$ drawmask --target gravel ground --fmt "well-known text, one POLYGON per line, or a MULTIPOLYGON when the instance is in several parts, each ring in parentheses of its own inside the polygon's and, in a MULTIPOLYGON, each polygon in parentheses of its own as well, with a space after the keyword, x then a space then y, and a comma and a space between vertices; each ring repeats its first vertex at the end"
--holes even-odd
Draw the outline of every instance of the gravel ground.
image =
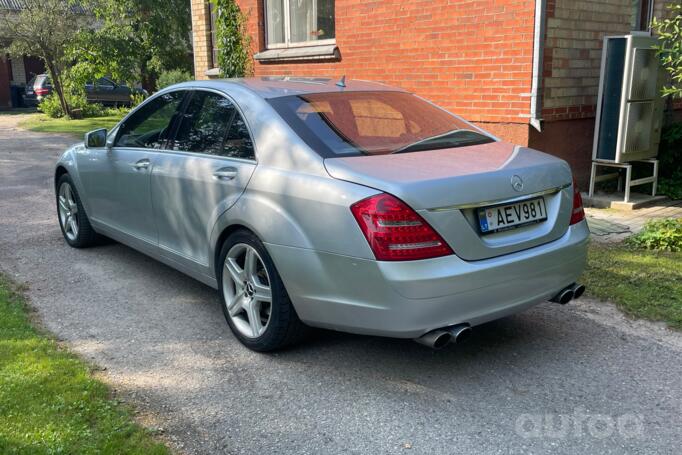
POLYGON ((215 291, 122 245, 112 244, 87 250, 72 250, 63 242, 56 219, 51 178, 54 163, 60 152, 75 139, 16 130, 17 117, 1 116, 0 121, 0 268, 29 287, 28 296, 45 326, 78 353, 102 367, 101 376, 138 409, 141 421, 156 428, 178 452, 202 454, 441 453, 678 453, 682 442, 682 337, 656 325, 625 320, 614 308, 585 300, 563 307, 547 302, 526 313, 478 327, 469 342, 435 353, 413 342, 324 332, 298 348, 267 356, 243 349, 226 327, 215 291))

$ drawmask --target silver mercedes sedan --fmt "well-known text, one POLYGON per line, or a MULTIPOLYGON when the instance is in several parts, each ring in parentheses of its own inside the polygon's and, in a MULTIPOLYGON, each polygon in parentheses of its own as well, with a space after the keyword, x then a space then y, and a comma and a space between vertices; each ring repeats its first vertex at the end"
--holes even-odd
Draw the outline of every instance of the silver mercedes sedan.
POLYGON ((300 339, 309 326, 363 334, 414 339, 436 349, 465 338, 474 326, 527 309, 548 299, 562 304, 580 296, 585 288, 576 282, 584 269, 589 234, 580 197, 566 162, 535 150, 505 143, 468 122, 406 91, 376 83, 315 78, 268 77, 262 78, 190 82, 172 86, 152 96, 109 131, 98 130, 85 134, 85 142, 68 149, 56 164, 55 185, 59 221, 66 243, 75 248, 97 245, 100 236, 115 239, 219 290, 224 315, 235 336, 247 347, 260 351, 278 349, 300 339))

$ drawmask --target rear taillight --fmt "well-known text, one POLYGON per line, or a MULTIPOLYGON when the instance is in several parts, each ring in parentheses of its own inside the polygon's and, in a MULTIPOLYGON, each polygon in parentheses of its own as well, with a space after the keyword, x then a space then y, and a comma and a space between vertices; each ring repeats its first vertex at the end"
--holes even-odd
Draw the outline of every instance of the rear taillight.
POLYGON ((570 222, 571 225, 578 223, 584 220, 585 216, 582 199, 581 195, 576 184, 575 179, 573 179, 573 201, 572 212, 570 222))
POLYGON ((49 89, 47 88, 36 88, 33 92, 37 95, 46 95, 49 93, 49 89))
POLYGON ((452 250, 426 221, 407 205, 392 195, 383 193, 360 201, 351 206, 351 210, 377 259, 381 261, 415 260, 433 258, 453 254, 452 250))

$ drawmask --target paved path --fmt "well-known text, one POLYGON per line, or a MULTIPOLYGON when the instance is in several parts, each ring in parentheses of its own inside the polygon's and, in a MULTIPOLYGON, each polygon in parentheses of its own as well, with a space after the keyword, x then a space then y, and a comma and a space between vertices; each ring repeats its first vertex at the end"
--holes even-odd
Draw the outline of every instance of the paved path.
POLYGON ((564 453, 569 454, 678 453, 682 442, 682 337, 650 324, 628 321, 610 307, 585 301, 563 307, 547 303, 525 313, 477 328, 468 343, 435 353, 413 342, 323 332, 302 347, 271 355, 254 354, 240 346, 227 329, 214 291, 122 245, 114 244, 87 250, 71 250, 62 241, 55 217, 51 175, 58 152, 73 140, 64 136, 17 132, 0 116, 0 268, 29 286, 28 295, 46 327, 80 354, 107 369, 100 374, 126 399, 134 402, 144 423, 164 429, 165 438, 177 449, 185 453, 304 454, 564 453))
POLYGON ((682 218, 682 200, 666 200, 652 206, 630 211, 626 211, 610 209, 587 208, 585 209, 591 231, 595 240, 603 242, 616 242, 624 240, 628 236, 641 231, 647 221, 653 219, 678 218, 682 218))

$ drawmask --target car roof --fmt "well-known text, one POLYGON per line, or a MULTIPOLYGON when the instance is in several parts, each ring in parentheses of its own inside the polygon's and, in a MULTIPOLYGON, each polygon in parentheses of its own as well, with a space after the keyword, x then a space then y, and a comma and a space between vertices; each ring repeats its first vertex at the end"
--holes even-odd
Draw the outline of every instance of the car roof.
POLYGON ((404 91, 404 90, 375 82, 348 79, 343 81, 343 87, 338 79, 315 77, 271 76, 260 77, 223 79, 204 81, 195 81, 191 85, 198 86, 218 88, 222 85, 239 85, 261 97, 266 99, 286 96, 319 93, 358 91, 404 91))

